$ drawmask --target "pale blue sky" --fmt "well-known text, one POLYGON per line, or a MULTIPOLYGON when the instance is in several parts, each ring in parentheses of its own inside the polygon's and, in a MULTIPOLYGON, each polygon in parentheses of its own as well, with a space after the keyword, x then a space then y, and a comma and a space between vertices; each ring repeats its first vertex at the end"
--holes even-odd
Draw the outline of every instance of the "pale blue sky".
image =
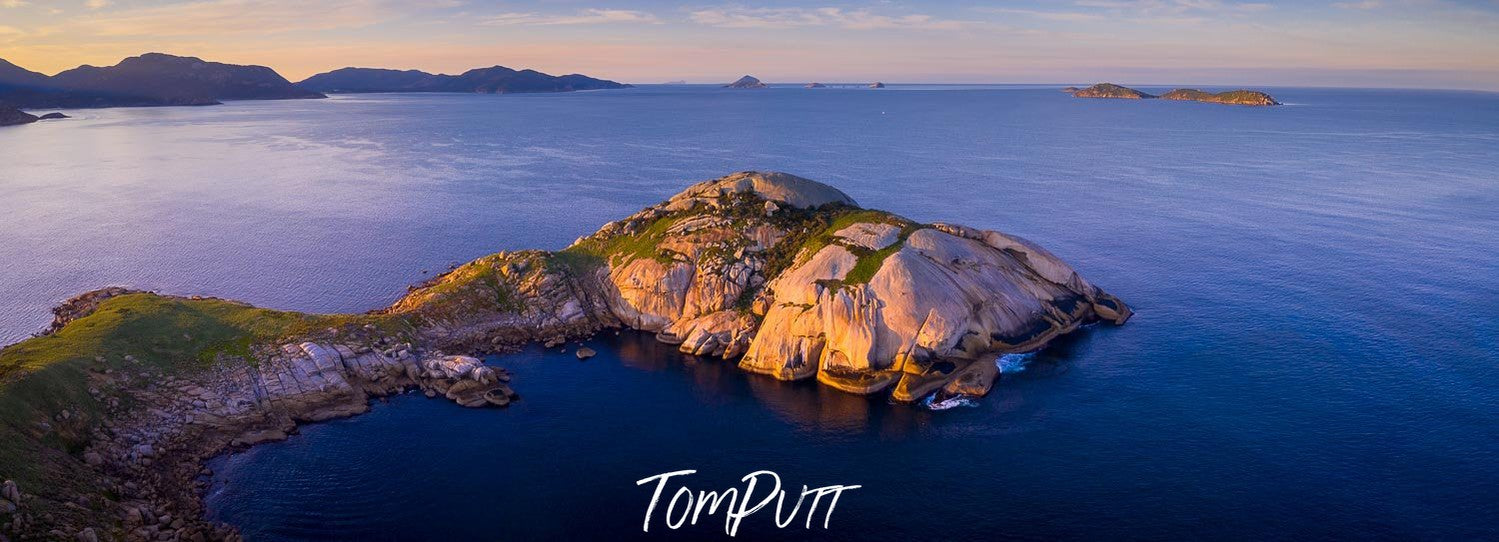
POLYGON ((558 73, 574 72, 638 83, 683 79, 695 82, 723 82, 748 73, 768 81, 1007 82, 1087 82, 1107 80, 1137 84, 1292 85, 1499 89, 1499 0, 1362 0, 1301 2, 1213 0, 1073 0, 1046 2, 882 1, 850 2, 788 1, 725 3, 710 0, 625 2, 573 0, 495 2, 472 0, 0 0, 0 57, 48 74, 83 63, 108 64, 147 50, 190 55, 221 61, 269 65, 293 80, 318 72, 351 65, 449 71, 499 64, 558 73))

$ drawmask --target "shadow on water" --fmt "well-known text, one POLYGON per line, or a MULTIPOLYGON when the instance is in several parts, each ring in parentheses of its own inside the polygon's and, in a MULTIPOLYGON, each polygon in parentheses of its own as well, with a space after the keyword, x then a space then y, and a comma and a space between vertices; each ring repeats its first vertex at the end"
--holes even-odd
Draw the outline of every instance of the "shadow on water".
POLYGON ((617 354, 622 366, 649 372, 671 371, 686 374, 695 395, 709 402, 735 397, 751 397, 778 418, 800 430, 842 434, 853 434, 875 431, 885 434, 903 434, 930 416, 929 412, 906 405, 893 405, 886 395, 863 396, 846 393, 819 384, 812 379, 788 382, 740 370, 734 361, 680 354, 674 345, 658 342, 651 334, 623 330, 619 335, 606 335, 602 343, 617 354))

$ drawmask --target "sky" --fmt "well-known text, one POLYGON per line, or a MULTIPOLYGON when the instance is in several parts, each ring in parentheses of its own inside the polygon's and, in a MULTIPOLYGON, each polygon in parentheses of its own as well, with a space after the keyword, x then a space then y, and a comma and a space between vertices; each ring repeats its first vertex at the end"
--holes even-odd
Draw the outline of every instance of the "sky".
POLYGON ((1499 0, 1253 0, 861 1, 857 2, 772 0, 767 2, 554 0, 522 1, 437 0, 0 0, 0 58, 48 75, 83 64, 108 65, 143 52, 164 52, 232 63, 268 65, 293 81, 345 66, 400 68, 449 73, 495 65, 591 75, 637 84, 681 80, 698 83, 727 82, 749 73, 769 82, 1090 83, 1303 86, 1407 87, 1499 90, 1499 0))

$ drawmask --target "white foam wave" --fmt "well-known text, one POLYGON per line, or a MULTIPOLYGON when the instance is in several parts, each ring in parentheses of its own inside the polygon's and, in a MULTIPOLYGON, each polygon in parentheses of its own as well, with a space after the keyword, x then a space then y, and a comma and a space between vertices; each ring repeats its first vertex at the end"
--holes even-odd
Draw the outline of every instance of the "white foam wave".
POLYGON ((1030 353, 1008 354, 1000 356, 995 362, 997 366, 1002 374, 1011 374, 1024 371, 1026 367, 1035 357, 1035 352, 1030 353))

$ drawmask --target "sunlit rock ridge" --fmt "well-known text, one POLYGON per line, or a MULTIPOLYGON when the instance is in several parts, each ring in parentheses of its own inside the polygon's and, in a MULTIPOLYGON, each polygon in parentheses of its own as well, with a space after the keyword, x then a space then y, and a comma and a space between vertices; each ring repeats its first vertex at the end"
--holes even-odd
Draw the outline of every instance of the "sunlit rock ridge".
POLYGON ((1057 336, 1098 320, 1124 324, 1131 310, 1042 248, 1014 236, 949 224, 921 224, 892 214, 860 208, 850 196, 830 186, 782 173, 743 172, 693 185, 672 198, 608 225, 559 252, 525 251, 499 253, 470 262, 416 287, 389 308, 364 314, 310 314, 264 309, 224 299, 171 296, 112 287, 81 294, 55 309, 54 324, 33 338, 0 349, 0 513, 0 538, 238 540, 232 528, 203 519, 200 480, 204 461, 225 451, 286 438, 301 424, 365 413, 374 398, 416 391, 471 407, 504 407, 519 399, 501 359, 486 364, 475 356, 541 341, 551 348, 613 327, 643 330, 689 354, 727 358, 746 370, 785 380, 811 379, 854 394, 888 393, 898 401, 988 393, 998 375, 996 356, 1040 348, 1057 336))
POLYGON ((736 359, 740 368, 786 380, 810 378, 853 394, 890 390, 896 400, 913 401, 941 388, 978 360, 990 364, 994 355, 1038 349, 1056 336, 1097 320, 1121 324, 1132 314, 1123 302, 1088 282, 1061 260, 1027 239, 946 223, 921 224, 890 213, 860 208, 852 198, 833 187, 784 173, 743 172, 693 185, 670 199, 605 226, 559 253, 521 252, 498 254, 469 263, 417 290, 393 306, 389 313, 417 316, 424 340, 452 349, 505 343, 538 330, 554 339, 599 327, 623 326, 650 332, 690 354, 736 359))

